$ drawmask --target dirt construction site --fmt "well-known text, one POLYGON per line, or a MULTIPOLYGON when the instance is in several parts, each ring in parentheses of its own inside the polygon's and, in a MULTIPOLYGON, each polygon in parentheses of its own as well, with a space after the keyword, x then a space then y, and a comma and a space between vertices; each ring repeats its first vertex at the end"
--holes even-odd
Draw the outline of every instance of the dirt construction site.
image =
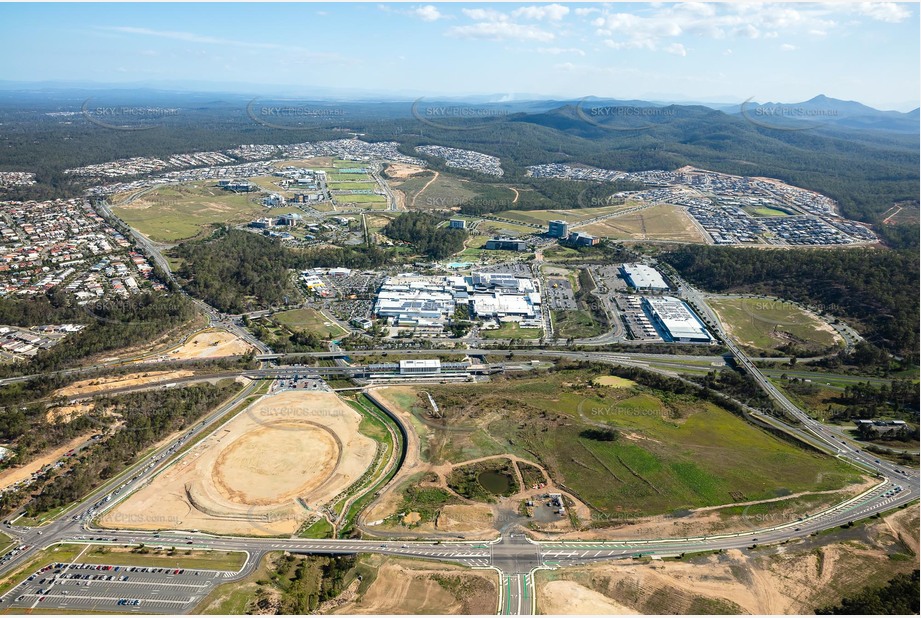
POLYGON ((252 346, 230 332, 220 329, 208 329, 197 333, 189 338, 181 345, 166 353, 166 360, 181 360, 197 358, 212 358, 228 356, 237 356, 244 355, 253 350, 252 346))
POLYGON ((303 523, 317 518, 319 510, 354 484, 374 462, 378 443, 358 432, 362 416, 332 393, 288 391, 264 397, 212 433, 144 487, 103 516, 100 525, 146 529, 182 529, 257 536, 264 535, 293 534, 303 523))

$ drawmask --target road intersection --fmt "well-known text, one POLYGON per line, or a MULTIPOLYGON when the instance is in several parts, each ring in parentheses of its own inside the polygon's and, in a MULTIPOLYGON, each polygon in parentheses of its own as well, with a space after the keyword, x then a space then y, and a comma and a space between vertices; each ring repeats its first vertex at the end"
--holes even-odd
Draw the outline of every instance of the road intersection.
MULTIPOLYGON (((5 530, 22 549, 0 565, 0 576, 6 575, 32 560, 41 549, 62 543, 113 545, 184 546, 194 549, 248 552, 248 560, 235 579, 247 577, 267 552, 286 551, 297 553, 340 554, 372 553, 453 562, 476 568, 490 568, 499 572, 500 594, 498 609, 501 614, 530 614, 536 611, 534 576, 535 570, 641 556, 666 557, 690 553, 749 548, 756 545, 779 544, 900 507, 919 499, 918 473, 868 455, 852 442, 844 441, 790 402, 727 336, 701 293, 682 280, 682 295, 698 309, 728 347, 739 366, 751 375, 759 385, 797 424, 785 428, 816 446, 874 476, 880 481, 870 490, 823 511, 750 531, 694 537, 596 541, 533 541, 520 529, 508 527, 494 541, 416 541, 326 540, 289 538, 228 537, 179 531, 144 532, 93 528, 93 522, 100 514, 149 481, 171 463, 183 444, 213 430, 217 421, 256 390, 255 382, 244 388, 233 400, 222 406, 193 429, 160 448, 76 504, 65 510, 56 520, 40 528, 26 528, 8 524, 5 530)), ((613 364, 636 364, 638 359, 607 353, 536 350, 526 354, 582 358, 613 364)))

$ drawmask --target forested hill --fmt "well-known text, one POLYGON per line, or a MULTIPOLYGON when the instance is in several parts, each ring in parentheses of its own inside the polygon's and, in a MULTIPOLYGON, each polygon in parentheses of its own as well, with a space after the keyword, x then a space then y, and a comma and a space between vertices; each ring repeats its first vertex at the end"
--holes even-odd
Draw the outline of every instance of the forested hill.
MULTIPOLYGON (((175 106, 182 112, 166 118, 150 131, 103 131, 78 114, 63 123, 36 110, 32 100, 18 108, 13 100, 0 101, 0 120, 6 130, 0 138, 0 169, 37 171, 39 184, 28 188, 29 197, 80 193, 81 187, 63 169, 130 156, 165 156, 176 153, 228 149, 240 144, 290 143, 347 137, 346 130, 360 132, 367 141, 395 140, 404 152, 415 155, 415 145, 434 144, 470 149, 501 157, 506 177, 479 180, 501 182, 524 177, 528 165, 553 162, 578 163, 628 171, 677 168, 688 165, 734 174, 775 177, 795 185, 821 192, 839 201, 845 216, 877 224, 895 201, 918 200, 919 135, 825 125, 803 131, 768 128, 749 121, 746 117, 700 106, 624 106, 627 111, 594 112, 603 102, 568 103, 546 112, 532 106, 528 111, 479 119, 457 119, 457 126, 442 126, 413 117, 411 101, 401 113, 396 102, 374 117, 366 104, 336 104, 347 112, 348 125, 321 119, 296 131, 267 128, 248 119, 241 102, 194 100, 194 106, 187 100, 158 100, 158 104, 175 106)), ((904 245, 916 234, 887 234, 904 245)))
POLYGON ((854 318, 864 325, 863 334, 870 342, 897 355, 917 356, 919 331, 919 257, 916 252, 869 249, 831 250, 801 249, 767 250, 708 246, 685 246, 662 255, 664 259, 692 282, 709 291, 718 292, 741 291, 772 294, 818 307, 838 316, 854 318))

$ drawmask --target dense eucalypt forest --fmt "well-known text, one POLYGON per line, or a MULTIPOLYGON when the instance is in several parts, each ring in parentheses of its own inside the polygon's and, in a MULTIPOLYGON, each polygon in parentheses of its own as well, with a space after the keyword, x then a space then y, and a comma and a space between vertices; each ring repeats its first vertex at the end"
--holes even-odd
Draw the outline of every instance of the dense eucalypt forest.
POLYGON ((173 256, 183 261, 176 273, 188 291, 220 310, 229 313, 240 313, 284 304, 285 297, 292 299, 298 298, 293 282, 292 269, 303 269, 315 267, 329 267, 370 268, 386 263, 392 253, 377 246, 343 247, 322 247, 292 250, 284 247, 278 240, 242 230, 221 227, 207 239, 179 244, 171 250, 173 256))
POLYGON ((428 213, 418 212, 407 212, 397 217, 383 228, 383 233, 392 239, 401 241, 411 244, 415 250, 432 259, 442 259, 461 251, 467 238, 467 231, 437 226, 444 220, 428 213))
MULTIPOLYGON (((835 316, 854 319, 861 324, 866 338, 871 345, 896 355, 918 360, 919 294, 919 257, 917 252, 873 249, 822 250, 808 249, 787 249, 769 250, 707 246, 683 246, 662 254, 662 258, 693 283, 713 292, 747 292, 769 294, 810 305, 835 316)), ((872 351, 864 349, 861 354, 868 357, 866 365, 874 362, 872 351)))
MULTIPOLYGON (((225 150, 241 144, 282 144, 343 138, 342 121, 368 141, 397 141, 405 154, 420 156, 414 147, 433 144, 474 150, 501 158, 504 176, 500 178, 449 168, 453 174, 470 176, 480 183, 526 182, 532 189, 514 207, 521 209, 544 208, 546 202, 557 201, 552 207, 580 208, 592 202, 574 198, 587 187, 527 177, 527 166, 545 163, 581 164, 627 171, 677 168, 688 165, 732 174, 773 177, 835 198, 845 216, 874 224, 884 241, 892 247, 918 247, 918 224, 882 225, 883 215, 897 202, 919 202, 917 175, 919 163, 918 134, 865 130, 828 125, 807 131, 789 131, 756 125, 740 115, 692 105, 671 106, 645 118, 641 130, 611 130, 603 119, 590 122, 576 103, 560 103, 558 107, 500 115, 490 119, 458 120, 445 128, 422 122, 411 114, 411 103, 340 104, 346 114, 333 125, 322 121, 292 131, 268 127, 246 117, 246 100, 229 98, 205 103, 191 95, 146 93, 146 103, 174 107, 182 112, 162 119, 156 127, 143 131, 106 131, 79 114, 64 124, 43 113, 58 110, 67 100, 60 97, 52 107, 47 100, 30 100, 26 93, 0 101, 0 120, 6 129, 0 137, 0 169, 36 171, 38 185, 9 188, 3 197, 10 199, 37 199, 79 195, 91 179, 78 180, 62 172, 68 168, 133 156, 165 157, 171 154, 209 150, 225 150)), ((500 211, 510 206, 509 191, 500 190, 464 206, 469 215, 500 211)), ((425 157, 432 169, 448 170, 438 157, 425 157)), ((72 107, 79 110, 82 98, 73 98, 72 107)), ((608 194, 609 186, 589 189, 608 194)), ((616 185, 615 190, 635 188, 616 185)))
MULTIPOLYGON (((34 486, 4 493, 0 499, 0 514, 5 515, 24 505, 27 514, 33 515, 71 503, 122 471, 155 443, 177 431, 188 429, 203 415, 240 390, 241 386, 229 379, 216 384, 195 384, 179 389, 147 391, 136 393, 96 398, 91 411, 68 422, 74 432, 97 433, 98 439, 84 449, 62 469, 48 469, 39 479, 41 490, 34 495, 34 486), (118 430, 111 430, 120 423, 118 430)), ((16 414, 8 418, 4 430, 11 433, 24 428, 23 424, 17 425, 16 414)))
POLYGON ((148 292, 123 299, 119 298, 107 299, 79 306, 61 290, 53 288, 44 296, 27 300, 0 298, 0 323, 26 327, 47 324, 73 323, 86 325, 82 331, 68 336, 66 345, 59 345, 41 351, 28 362, 0 365, 0 377, 26 372, 49 371, 72 365, 87 357, 112 350, 129 347, 149 342, 187 323, 195 317, 196 309, 191 300, 180 294, 148 292))

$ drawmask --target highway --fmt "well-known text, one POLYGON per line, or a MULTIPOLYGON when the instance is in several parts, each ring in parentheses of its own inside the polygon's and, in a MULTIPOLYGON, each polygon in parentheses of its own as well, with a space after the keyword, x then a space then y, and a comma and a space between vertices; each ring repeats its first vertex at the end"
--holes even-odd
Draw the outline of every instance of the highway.
MULTIPOLYGON (((60 514, 56 520, 38 529, 6 525, 4 531, 26 548, 0 564, 0 576, 5 575, 32 559, 43 548, 61 542, 124 545, 143 544, 154 546, 247 551, 250 556, 242 571, 234 576, 237 580, 250 574, 266 551, 331 554, 372 553, 454 562, 477 568, 498 570, 500 593, 496 609, 503 614, 530 614, 535 613, 534 572, 539 569, 563 567, 602 560, 625 559, 637 556, 676 556, 684 553, 746 548, 756 545, 780 543, 852 522, 918 500, 918 473, 885 461, 878 461, 855 444, 841 439, 790 402, 737 347, 725 333, 702 293, 681 281, 681 294, 698 310, 730 350, 737 361, 796 423, 786 430, 879 478, 879 483, 869 491, 823 511, 754 530, 710 536, 599 541, 534 542, 518 528, 503 529, 498 538, 490 542, 427 541, 324 540, 287 538, 228 537, 178 531, 147 532, 93 529, 92 521, 167 467, 185 443, 214 431, 220 418, 257 388, 254 381, 232 400, 216 410, 193 429, 171 441, 60 514)), ((618 364, 643 364, 639 355, 531 350, 514 350, 513 355, 566 357, 618 364)), ((312 373, 318 369, 342 371, 342 367, 326 368, 286 367, 257 369, 250 372, 276 376, 295 372, 312 373)), ((482 350, 468 353, 498 354, 506 351, 482 350)), ((780 424, 780 420, 764 418, 765 422, 780 424)), ((431 350, 418 351, 422 354, 432 354, 431 350)))

